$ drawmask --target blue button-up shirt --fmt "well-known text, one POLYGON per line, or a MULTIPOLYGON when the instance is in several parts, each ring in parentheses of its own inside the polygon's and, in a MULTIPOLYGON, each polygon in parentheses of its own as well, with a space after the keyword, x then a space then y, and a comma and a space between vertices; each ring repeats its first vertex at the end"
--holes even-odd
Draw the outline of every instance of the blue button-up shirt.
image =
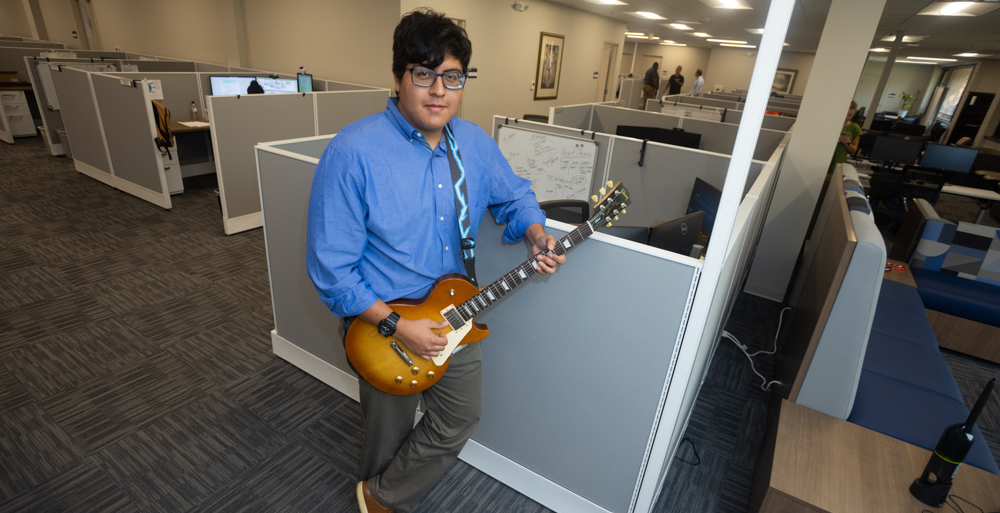
MULTIPOLYGON (((424 297, 439 276, 449 273, 465 274, 446 139, 433 149, 424 138, 400 113, 392 97, 383 112, 363 119, 344 128, 328 145, 317 167, 312 185, 307 232, 307 269, 322 301, 339 317, 356 315, 370 308, 377 300, 424 297)), ((450 122, 466 172, 471 231, 473 239, 487 207, 499 223, 507 223, 503 238, 506 243, 518 242, 530 224, 546 221, 527 180, 515 175, 492 138, 474 124, 454 117, 450 122)))

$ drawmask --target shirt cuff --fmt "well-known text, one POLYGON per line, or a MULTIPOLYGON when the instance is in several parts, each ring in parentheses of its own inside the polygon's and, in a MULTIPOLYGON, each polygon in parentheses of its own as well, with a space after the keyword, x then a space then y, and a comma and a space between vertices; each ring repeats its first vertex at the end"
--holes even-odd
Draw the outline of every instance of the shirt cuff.
POLYGON ((508 223, 504 231, 503 240, 506 243, 516 243, 523 239, 525 233, 528 227, 533 224, 538 223, 545 225, 546 217, 545 213, 540 208, 536 208, 525 211, 519 214, 515 219, 508 223))

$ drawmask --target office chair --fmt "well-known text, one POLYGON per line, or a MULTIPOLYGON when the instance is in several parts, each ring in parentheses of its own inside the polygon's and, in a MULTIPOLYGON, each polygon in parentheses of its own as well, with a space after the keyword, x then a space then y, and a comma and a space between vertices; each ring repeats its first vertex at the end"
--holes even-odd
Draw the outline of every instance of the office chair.
POLYGON ((531 121, 544 123, 548 123, 549 120, 548 115, 526 114, 521 118, 527 121, 531 121))
POLYGON ((899 173, 875 172, 870 177, 869 201, 871 205, 876 225, 882 228, 889 229, 900 224, 905 217, 906 211, 902 196, 904 175, 899 173))
POLYGON ((539 205, 546 214, 547 218, 566 223, 575 225, 579 225, 585 222, 589 219, 591 210, 589 202, 582 200, 551 200, 538 203, 539 205))

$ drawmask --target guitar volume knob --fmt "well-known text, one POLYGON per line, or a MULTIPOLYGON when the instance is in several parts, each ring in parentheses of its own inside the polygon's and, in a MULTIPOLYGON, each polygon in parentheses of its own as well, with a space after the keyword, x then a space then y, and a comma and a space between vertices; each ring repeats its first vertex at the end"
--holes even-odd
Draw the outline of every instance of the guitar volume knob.
POLYGON ((419 367, 415 366, 411 368, 411 372, 414 376, 415 375, 419 374, 420 370, 419 367))
POLYGON ((419 383, 415 380, 414 380, 410 382, 410 388, 413 389, 417 388, 418 384, 419 383))
POLYGON ((397 376, 394 380, 397 385, 401 385, 403 382, 403 377, 401 376, 397 376))
POLYGON ((428 381, 429 380, 433 380, 435 376, 435 374, 433 371, 429 371, 427 374, 428 381))

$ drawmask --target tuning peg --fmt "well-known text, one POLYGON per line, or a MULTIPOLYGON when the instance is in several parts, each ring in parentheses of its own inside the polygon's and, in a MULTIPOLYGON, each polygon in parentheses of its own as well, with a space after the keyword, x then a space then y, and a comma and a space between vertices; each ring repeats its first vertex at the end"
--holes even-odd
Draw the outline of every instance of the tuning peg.
POLYGON ((623 214, 627 213, 626 210, 623 209, 621 212, 623 214))
POLYGON ((609 180, 609 181, 606 182, 607 187, 613 187, 613 182, 609 180))
POLYGON ((595 203, 599 201, 599 197, 596 195, 592 195, 591 198, 591 200, 595 202, 595 203))
POLYGON ((599 192, 602 196, 606 194, 606 189, 602 187, 602 188, 599 189, 599 192))
POLYGON ((612 225, 611 221, 610 223, 609 221, 606 225, 606 227, 611 227, 612 225))
POLYGON ((615 220, 619 220, 619 218, 616 214, 613 219, 615 220))

